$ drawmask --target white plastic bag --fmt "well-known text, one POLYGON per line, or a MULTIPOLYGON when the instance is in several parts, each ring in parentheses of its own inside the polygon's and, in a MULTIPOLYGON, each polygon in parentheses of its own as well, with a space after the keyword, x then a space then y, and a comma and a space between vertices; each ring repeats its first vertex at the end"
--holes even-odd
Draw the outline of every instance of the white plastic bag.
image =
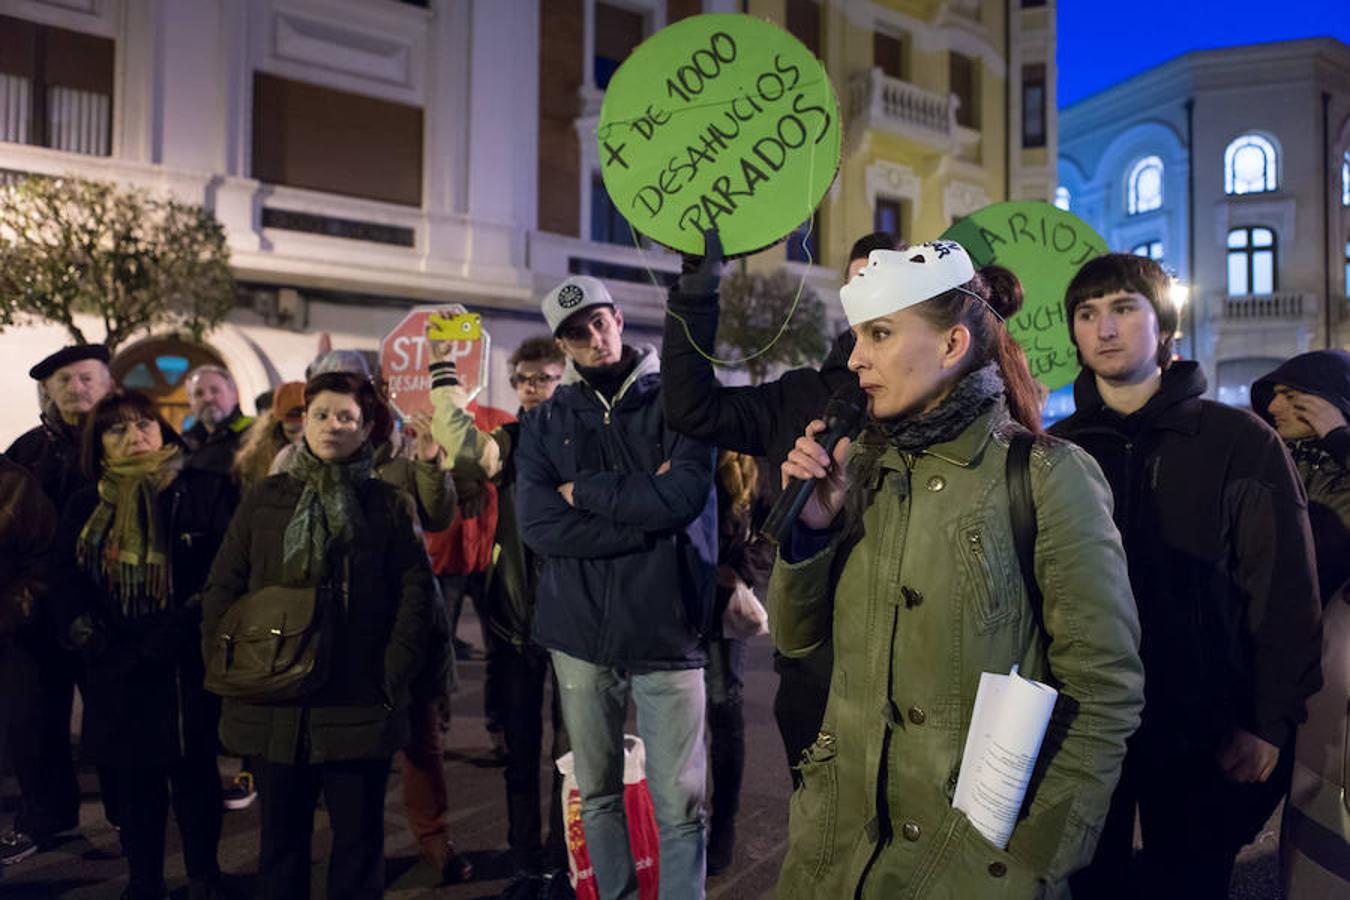
POLYGON ((723 637, 744 640, 754 636, 768 633, 768 613, 753 591, 745 582, 738 579, 735 587, 732 592, 722 619, 723 637))

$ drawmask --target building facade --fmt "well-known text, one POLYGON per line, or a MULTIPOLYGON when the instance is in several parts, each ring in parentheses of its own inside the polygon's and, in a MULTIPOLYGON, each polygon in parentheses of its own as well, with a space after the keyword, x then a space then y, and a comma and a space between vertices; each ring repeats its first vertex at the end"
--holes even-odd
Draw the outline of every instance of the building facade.
MULTIPOLYGON (((337 346, 370 350, 414 305, 457 302, 481 313, 494 340, 487 402, 511 408, 505 358, 523 337, 543 331, 537 298, 570 273, 602 276, 625 311, 632 340, 659 342, 666 286, 679 271, 678 255, 637 244, 602 187, 594 133, 608 77, 639 42, 668 23, 702 12, 748 12, 786 26, 824 60, 836 88, 846 131, 839 176, 809 228, 746 262, 756 270, 790 266, 835 309, 840 269, 852 240, 875 229, 894 230, 907 239, 931 239, 966 212, 1007 197, 1050 197, 1055 153, 1054 5, 1032 0, 174 0, 0 0, 0 178, 34 174, 102 179, 205 205, 224 225, 240 292, 237 310, 201 346, 160 334, 128 349, 168 402, 180 402, 183 362, 221 361, 235 374, 246 411, 254 394, 301 376, 322 332, 337 346)), ((0 390, 31 397, 26 368, 66 340, 60 328, 38 324, 0 332, 0 390)), ((36 407, 13 402, 0 412, 0 441, 32 425, 36 407)))
POLYGON ((1181 352, 1199 360, 1210 378, 1211 394, 1222 401, 1245 406, 1251 382, 1291 355, 1328 346, 1350 347, 1350 130, 1350 47, 1332 39, 1314 39, 1187 53, 1060 111, 1058 202, 1093 225, 1113 249, 1159 258, 1189 291, 1181 352))

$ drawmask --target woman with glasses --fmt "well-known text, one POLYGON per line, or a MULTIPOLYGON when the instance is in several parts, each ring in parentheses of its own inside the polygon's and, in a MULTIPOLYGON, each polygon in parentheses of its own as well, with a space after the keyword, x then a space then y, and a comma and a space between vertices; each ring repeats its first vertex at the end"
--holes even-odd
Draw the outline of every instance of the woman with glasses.
POLYGON ((92 763, 116 771, 121 839, 130 877, 123 898, 164 898, 165 832, 170 801, 178 823, 192 899, 222 897, 217 856, 222 814, 221 787, 216 767, 218 702, 204 691, 197 597, 235 505, 234 487, 226 475, 183 467, 183 444, 147 396, 133 392, 112 392, 92 409, 83 432, 82 466, 97 485, 77 492, 66 506, 55 544, 58 560, 52 597, 70 640, 82 653, 85 666, 82 753, 92 763))

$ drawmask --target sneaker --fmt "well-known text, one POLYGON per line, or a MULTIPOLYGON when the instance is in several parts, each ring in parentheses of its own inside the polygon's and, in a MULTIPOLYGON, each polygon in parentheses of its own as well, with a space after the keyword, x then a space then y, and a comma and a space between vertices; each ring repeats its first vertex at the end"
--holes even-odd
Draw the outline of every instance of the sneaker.
POLYGON ((8 831, 0 835, 0 864, 7 866, 18 863, 37 853, 38 848, 37 844, 33 838, 27 834, 17 831, 8 831))
POLYGON ((257 795, 252 774, 246 771, 240 771, 222 793, 224 806, 227 810, 242 810, 248 808, 257 799, 257 795))

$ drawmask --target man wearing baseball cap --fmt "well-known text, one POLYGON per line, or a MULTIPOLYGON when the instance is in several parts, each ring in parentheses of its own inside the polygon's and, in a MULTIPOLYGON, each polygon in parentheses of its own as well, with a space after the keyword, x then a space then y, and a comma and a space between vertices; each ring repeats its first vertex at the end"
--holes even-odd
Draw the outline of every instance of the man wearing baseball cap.
POLYGON ((541 311, 570 365, 554 397, 524 415, 517 454, 519 519, 525 543, 541 557, 534 631, 536 640, 550 651, 558 680, 564 720, 571 739, 586 840, 601 899, 636 896, 638 883, 624 812, 624 722, 630 694, 638 709, 638 730, 645 744, 647 777, 660 833, 660 875, 663 897, 702 897, 705 871, 704 806, 704 653, 699 638, 709 624, 714 597, 717 538, 712 446, 677 435, 665 426, 657 351, 622 343, 623 317, 602 281, 575 275, 545 296, 541 311))
MULTIPOLYGON (((0 835, 0 863, 14 862, 33 852, 55 835, 78 826, 79 794, 70 748, 70 718, 79 659, 62 647, 59 638, 40 612, 47 607, 46 598, 38 598, 34 619, 16 630, 11 644, 12 658, 0 690, 11 694, 12 714, 21 725, 10 730, 8 752, 19 782, 22 800, 13 830, 0 835)), ((71 495, 88 482, 80 468, 81 427, 85 416, 114 386, 109 367, 110 353, 103 344, 70 345, 42 359, 28 373, 39 384, 42 402, 41 423, 18 438, 4 454, 31 472, 58 515, 71 495)), ((104 784, 105 808, 113 809, 110 782, 104 784)))

